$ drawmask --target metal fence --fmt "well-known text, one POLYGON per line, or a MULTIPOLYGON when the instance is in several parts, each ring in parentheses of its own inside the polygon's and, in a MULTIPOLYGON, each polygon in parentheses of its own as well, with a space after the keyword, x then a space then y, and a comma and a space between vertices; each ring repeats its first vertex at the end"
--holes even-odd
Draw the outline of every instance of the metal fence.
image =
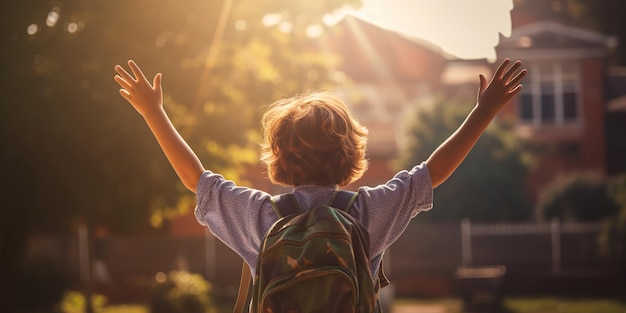
MULTIPOLYGON (((562 224, 557 221, 544 224, 475 224, 470 222, 435 224, 413 221, 386 254, 386 273, 390 276, 397 294, 411 296, 445 296, 454 292, 455 274, 459 266, 506 266, 510 284, 527 284, 527 289, 540 290, 538 284, 555 289, 567 289, 554 278, 587 277, 583 290, 598 291, 597 282, 607 288, 623 288, 624 261, 617 259, 606 259, 600 254, 598 238, 604 227, 600 224, 562 224), (547 277, 552 279, 549 284, 541 280, 547 277)), ((131 294, 127 289, 138 285, 137 290, 145 289, 156 273, 180 269, 202 274, 225 294, 235 293, 242 262, 238 256, 207 232, 205 236, 195 237, 175 237, 162 235, 116 236, 95 239, 89 238, 87 229, 81 228, 73 237, 33 237, 30 241, 27 258, 47 259, 56 264, 75 286, 94 285, 107 286, 122 296, 131 294)), ((568 284, 577 284, 578 280, 569 280, 568 284)))

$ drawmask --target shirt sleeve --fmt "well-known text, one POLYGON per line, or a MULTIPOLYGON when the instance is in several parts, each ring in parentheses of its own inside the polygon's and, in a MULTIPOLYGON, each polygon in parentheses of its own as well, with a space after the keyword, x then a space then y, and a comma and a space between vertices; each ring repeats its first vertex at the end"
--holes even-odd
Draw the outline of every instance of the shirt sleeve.
POLYGON ((433 193, 431 177, 427 165, 423 163, 408 171, 404 170, 399 172, 385 184, 374 187, 359 187, 359 194, 353 215, 359 219, 368 230, 370 237, 371 255, 375 256, 383 253, 385 249, 398 239, 405 229, 412 218, 422 211, 429 211, 433 205, 433 193))
POLYGON ((195 216, 199 223, 208 227, 215 236, 238 254, 251 265, 255 265, 262 237, 271 223, 276 220, 277 216, 272 207, 271 197, 268 193, 255 189, 237 186, 234 182, 227 180, 221 175, 206 171, 201 176, 197 186, 195 216))

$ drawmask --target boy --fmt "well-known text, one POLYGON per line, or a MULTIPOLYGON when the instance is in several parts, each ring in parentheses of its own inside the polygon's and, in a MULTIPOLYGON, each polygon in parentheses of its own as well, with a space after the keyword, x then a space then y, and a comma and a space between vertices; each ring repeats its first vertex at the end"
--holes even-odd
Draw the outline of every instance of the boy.
MULTIPOLYGON (((268 175, 272 182, 293 187, 293 193, 301 208, 309 208, 328 203, 336 189, 358 179, 367 168, 365 153, 367 131, 349 113, 345 105, 338 99, 326 93, 313 93, 282 100, 272 104, 263 117, 264 141, 261 158, 268 168, 268 175)), ((173 126, 163 108, 161 83, 162 75, 157 73, 151 85, 134 61, 128 61, 133 76, 117 65, 115 80, 122 88, 120 93, 143 117, 184 185, 197 195, 195 214, 200 223, 209 227, 212 233, 242 257, 251 269, 254 277, 261 241, 265 233, 278 218, 273 208, 270 195, 263 191, 238 186, 219 175, 203 168, 202 163, 173 126)), ((415 215, 432 207, 432 190, 446 180, 464 159, 485 129, 501 108, 520 92, 522 79, 527 73, 520 61, 512 62, 507 59, 502 62, 489 84, 483 74, 479 75, 479 87, 477 103, 460 127, 423 162, 409 170, 400 171, 384 185, 359 188, 357 199, 350 214, 362 223, 369 232, 370 240, 371 270, 375 278, 384 250, 398 238, 415 215)))

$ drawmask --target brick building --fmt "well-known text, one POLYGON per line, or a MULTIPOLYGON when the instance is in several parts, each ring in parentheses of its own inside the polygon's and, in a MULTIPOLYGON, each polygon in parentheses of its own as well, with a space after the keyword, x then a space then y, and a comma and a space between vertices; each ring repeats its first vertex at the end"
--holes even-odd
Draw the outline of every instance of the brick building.
MULTIPOLYGON (((496 49, 498 60, 506 57, 523 60, 530 73, 524 81, 524 91, 502 114, 516 121, 517 134, 539 148, 540 158, 528 178, 529 188, 536 193, 558 175, 579 170, 595 170, 609 175, 626 171, 626 146, 624 139, 626 123, 626 70, 610 69, 607 63, 609 37, 601 34, 563 23, 551 15, 529 15, 526 10, 512 14, 513 29, 510 37, 502 37, 496 49)), ((431 104, 435 96, 441 93, 459 93, 458 97, 475 96, 478 72, 489 76, 495 65, 484 60, 458 60, 430 43, 386 29, 354 16, 346 16, 327 33, 316 39, 317 48, 336 53, 343 61, 339 69, 347 78, 346 83, 335 89, 362 123, 370 129, 369 149, 370 169, 356 185, 374 185, 384 182, 396 172, 391 163, 403 145, 403 121, 418 106, 431 104)), ((422 295, 435 296, 450 295, 454 283, 450 273, 461 261, 459 225, 416 225, 412 223, 406 233, 392 248, 391 274, 398 294, 407 296, 422 295), (412 238, 433 238, 417 242, 412 238)), ((159 238, 157 251, 178 249, 189 261, 189 269, 204 272, 217 284, 233 292, 241 260, 231 251, 212 240, 190 214, 173 220, 170 224, 170 248, 163 249, 164 238, 159 238), (195 242, 188 247, 180 243, 182 236, 195 242)), ((542 254, 536 251, 551 241, 541 238, 530 245, 527 237, 504 243, 502 235, 491 239, 476 240, 475 258, 478 264, 482 251, 485 262, 499 262, 510 267, 521 266, 530 268, 522 277, 522 283, 542 277, 556 280, 544 266, 553 262, 548 247, 542 254)), ((246 180, 254 187, 273 193, 289 191, 269 183, 262 166, 247 169, 246 180)), ((119 268, 111 266, 112 273, 140 273, 147 275, 175 263, 169 253, 169 259, 161 255, 151 266, 128 270, 126 264, 119 263, 119 268)), ((595 254, 576 236, 562 253, 592 258, 595 254)), ((611 286, 603 275, 586 285, 605 293, 599 286, 611 286)), ((112 243, 122 246, 122 259, 133 251, 125 238, 112 243)), ((599 260, 593 259, 586 266, 595 270, 601 266, 599 260)), ((595 233, 585 238, 589 242, 595 242, 595 233)), ((548 290, 563 288, 540 284, 548 290)), ((563 266, 582 267, 577 264, 563 266)), ((531 240, 537 240, 533 232, 531 240)))
MULTIPOLYGON (((337 54, 341 60, 338 70, 348 79, 335 89, 362 123, 369 129, 368 156, 371 165, 364 177, 348 189, 358 185, 376 185, 384 182, 396 172, 392 162, 403 145, 406 120, 417 107, 430 105, 435 97, 442 94, 473 101, 477 86, 477 73, 483 73, 488 77, 502 58, 522 59, 530 74, 525 78, 523 91, 501 114, 516 120, 516 133, 537 148, 539 159, 526 180, 531 193, 535 198, 544 187, 559 175, 582 170, 593 170, 607 175, 626 171, 626 146, 623 142, 625 115, 626 71, 610 69, 608 63, 610 37, 563 22, 558 13, 528 10, 525 6, 516 7, 511 14, 513 28, 510 37, 501 36, 499 44, 495 47, 498 61, 490 64, 486 59, 462 60, 449 55, 432 43, 384 28, 355 16, 347 15, 328 31, 314 40, 315 48, 337 54)), ((285 192, 289 190, 270 184, 260 166, 248 169, 246 179, 254 187, 273 193, 285 192)), ((192 216, 172 222, 172 233, 201 233, 192 216)))
POLYGON ((530 73, 524 80, 524 89, 514 105, 510 106, 508 112, 517 122, 517 133, 536 148, 539 155, 537 163, 529 175, 527 183, 532 193, 536 195, 545 186, 558 176, 577 171, 587 170, 607 174, 606 116, 608 75, 607 75, 610 38, 602 34, 577 27, 562 21, 559 14, 559 6, 553 6, 554 12, 536 12, 522 9, 512 11, 512 33, 510 37, 501 37, 496 50, 498 58, 508 57, 523 60, 530 73))

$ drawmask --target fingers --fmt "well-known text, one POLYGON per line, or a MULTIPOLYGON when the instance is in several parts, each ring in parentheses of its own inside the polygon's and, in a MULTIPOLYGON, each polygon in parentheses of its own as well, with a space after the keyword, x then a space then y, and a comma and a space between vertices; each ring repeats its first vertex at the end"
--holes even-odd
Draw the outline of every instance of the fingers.
POLYGON ((521 91, 523 89, 523 85, 519 84, 509 93, 513 95, 514 95, 521 91))
POLYGON ((116 65, 115 68, 116 72, 120 75, 119 76, 128 82, 132 81, 136 81, 124 68, 119 65, 116 65))
POLYGON ((138 81, 140 80, 147 81, 147 80, 143 73, 138 66, 133 60, 129 60, 128 63, 128 64, 136 79, 138 81))
POLYGON ((125 89, 129 89, 132 88, 132 85, 125 79, 118 75, 117 74, 114 78, 114 79, 121 87, 125 89))
POLYGON ((119 91, 120 95, 130 103, 132 103, 130 97, 130 95, 128 91, 124 89, 120 89, 119 91))
POLYGON ((505 70, 508 66, 511 61, 509 58, 506 58, 501 64, 496 71, 494 75, 495 78, 501 79, 503 78, 503 74, 505 70))
POLYGON ((511 60, 507 58, 502 63, 494 75, 494 79, 499 80, 508 89, 512 88, 508 94, 511 98, 521 91, 522 87, 520 84, 521 81, 526 75, 528 73, 526 69, 521 69, 522 65, 522 62, 518 60, 516 61, 509 67, 511 60))
POLYGON ((524 69, 517 73, 517 75, 506 85, 511 86, 515 86, 519 84, 520 84, 521 81, 527 74, 528 73, 526 69, 524 69))
POLYGON ((511 77, 517 73, 522 65, 521 61, 517 60, 503 75, 502 78, 505 82, 509 81, 511 77))
POLYGON ((523 86, 522 85, 518 85, 508 94, 508 98, 507 101, 515 97, 523 88, 523 86))
POLYGON ((154 78, 153 81, 154 90, 161 90, 162 73, 157 73, 154 78))
POLYGON ((485 76, 483 74, 479 74, 479 91, 481 92, 485 90, 487 86, 487 82, 485 76))
POLYGON ((137 82, 142 79, 147 82, 147 80, 143 73, 136 63, 132 60, 130 60, 127 62, 133 74, 134 75, 130 75, 122 66, 118 65, 115 66, 115 69, 118 74, 124 79, 128 81, 133 81, 137 82))

